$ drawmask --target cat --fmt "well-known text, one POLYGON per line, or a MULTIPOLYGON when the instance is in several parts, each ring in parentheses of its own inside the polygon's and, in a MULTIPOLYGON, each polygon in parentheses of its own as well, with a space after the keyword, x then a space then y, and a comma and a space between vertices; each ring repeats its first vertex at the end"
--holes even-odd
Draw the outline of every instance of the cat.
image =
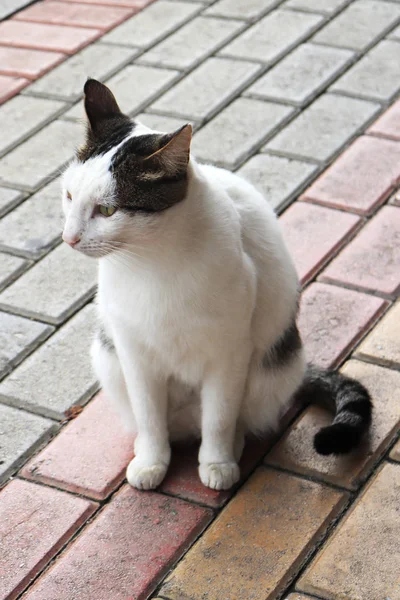
POLYGON ((276 215, 265 198, 248 182, 227 170, 197 163, 190 151, 192 131, 189 123, 172 133, 155 132, 122 113, 110 89, 92 78, 84 85, 84 103, 88 121, 86 139, 63 174, 64 241, 80 252, 99 259, 98 300, 99 330, 92 347, 92 364, 107 397, 118 406, 128 426, 135 432, 135 456, 127 468, 127 481, 136 488, 146 490, 158 487, 166 474, 170 460, 170 441, 200 437, 199 474, 202 484, 216 490, 231 488, 240 478, 238 463, 247 433, 262 434, 276 427, 280 415, 298 396, 330 406, 336 413, 332 424, 316 433, 313 446, 321 454, 346 453, 356 446, 371 423, 372 405, 368 391, 358 382, 340 374, 307 365, 296 321, 299 302, 299 283, 295 268, 284 242, 276 215))

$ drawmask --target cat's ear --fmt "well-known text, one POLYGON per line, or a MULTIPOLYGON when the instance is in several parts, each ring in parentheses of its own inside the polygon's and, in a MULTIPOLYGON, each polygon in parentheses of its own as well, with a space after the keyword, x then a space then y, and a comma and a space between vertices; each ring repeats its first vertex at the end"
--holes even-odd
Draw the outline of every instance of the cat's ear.
POLYGON ((157 168, 161 168, 164 172, 170 176, 175 176, 186 172, 190 155, 190 146, 192 135, 192 126, 187 124, 171 134, 167 134, 161 138, 161 147, 145 159, 145 164, 151 165, 157 168))
POLYGON ((84 89, 84 101, 85 109, 91 129, 95 132, 97 131, 102 121, 115 117, 122 116, 122 113, 118 105, 114 96, 107 86, 94 79, 88 79, 85 84, 84 89))

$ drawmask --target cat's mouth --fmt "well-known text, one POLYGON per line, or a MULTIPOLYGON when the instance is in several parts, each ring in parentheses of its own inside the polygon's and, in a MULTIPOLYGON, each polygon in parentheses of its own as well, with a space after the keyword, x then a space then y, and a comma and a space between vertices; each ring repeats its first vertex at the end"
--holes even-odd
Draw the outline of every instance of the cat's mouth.
POLYGON ((114 248, 108 247, 101 245, 90 243, 78 242, 72 245, 68 244, 72 249, 77 251, 86 256, 93 258, 101 258, 108 255, 115 250, 114 248))

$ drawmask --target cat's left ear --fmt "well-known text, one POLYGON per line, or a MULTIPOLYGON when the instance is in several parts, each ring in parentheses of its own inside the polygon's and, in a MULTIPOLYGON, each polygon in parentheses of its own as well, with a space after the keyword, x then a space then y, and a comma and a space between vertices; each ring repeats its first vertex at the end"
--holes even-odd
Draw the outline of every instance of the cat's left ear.
POLYGON ((123 114, 120 109, 114 96, 109 88, 97 80, 89 78, 86 82, 84 88, 84 101, 85 109, 92 131, 97 132, 102 125, 104 121, 117 117, 123 117, 123 114))
POLYGON ((176 176, 186 172, 190 156, 190 147, 192 135, 192 128, 191 124, 187 124, 171 134, 167 134, 161 138, 161 147, 145 159, 144 163, 153 168, 162 170, 170 176, 176 176))

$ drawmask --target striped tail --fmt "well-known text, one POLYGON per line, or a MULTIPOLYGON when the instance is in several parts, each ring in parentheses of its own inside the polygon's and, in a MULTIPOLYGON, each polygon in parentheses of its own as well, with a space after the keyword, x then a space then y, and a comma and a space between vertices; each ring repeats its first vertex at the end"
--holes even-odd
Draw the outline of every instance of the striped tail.
POLYGON ((369 393, 361 383, 338 372, 322 369, 310 364, 302 385, 295 396, 307 404, 316 404, 321 405, 332 410, 335 414, 332 424, 321 429, 314 437, 314 448, 318 453, 323 455, 348 453, 358 445, 363 435, 369 428, 372 418, 372 403, 369 393))

